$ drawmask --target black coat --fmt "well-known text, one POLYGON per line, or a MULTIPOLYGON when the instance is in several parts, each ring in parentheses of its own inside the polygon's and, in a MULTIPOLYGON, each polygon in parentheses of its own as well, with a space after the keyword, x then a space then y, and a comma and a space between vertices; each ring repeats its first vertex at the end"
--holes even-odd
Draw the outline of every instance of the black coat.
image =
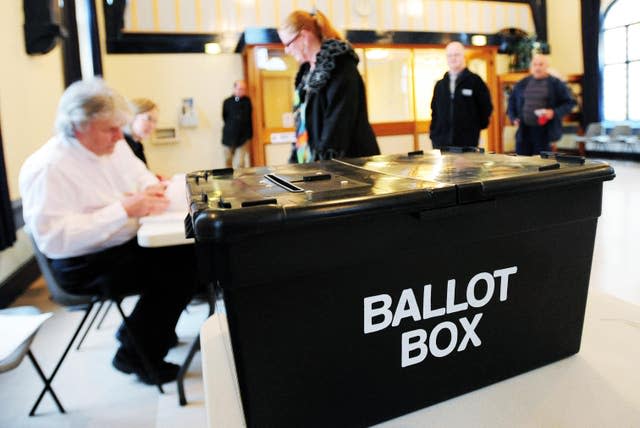
POLYGON ((135 140, 132 136, 128 134, 124 134, 125 140, 133 152, 135 156, 145 163, 147 165, 146 157, 144 151, 144 145, 140 142, 135 140))
MULTIPOLYGON (((564 82, 553 76, 548 76, 548 108, 554 109, 554 117, 548 122, 546 126, 548 134, 549 142, 556 141, 562 137, 562 121, 563 117, 570 113, 576 103, 572 95, 570 90, 564 82)), ((525 122, 523 118, 524 112, 524 95, 526 87, 533 77, 530 75, 516 83, 510 96, 508 102, 508 116, 512 122, 519 118, 521 125, 525 122)), ((524 142, 520 126, 516 132, 516 142, 520 143, 524 142)))
MULTIPOLYGON (((308 73, 310 67, 308 63, 302 65, 296 78, 296 88, 301 101, 307 96, 306 125, 310 145, 315 160, 349 157, 356 157, 376 155, 380 153, 375 136, 368 119, 365 87, 357 68, 358 57, 348 44, 334 40, 328 40, 323 43, 321 51, 317 55, 316 67, 310 74, 307 87, 303 83, 303 76, 308 73)), ((295 151, 290 161, 295 162, 295 151)))
POLYGON ((229 147, 238 147, 244 144, 247 140, 251 139, 253 134, 252 129, 252 108, 250 99, 246 96, 238 98, 237 101, 235 96, 231 96, 223 101, 223 117, 224 123, 222 135, 222 144, 229 147))
POLYGON ((435 149, 446 146, 477 146, 479 137, 480 131, 488 126, 493 108, 489 91, 481 77, 465 68, 457 77, 453 101, 451 98, 449 72, 445 73, 444 77, 436 83, 431 104, 432 114, 430 130, 430 138, 435 149))

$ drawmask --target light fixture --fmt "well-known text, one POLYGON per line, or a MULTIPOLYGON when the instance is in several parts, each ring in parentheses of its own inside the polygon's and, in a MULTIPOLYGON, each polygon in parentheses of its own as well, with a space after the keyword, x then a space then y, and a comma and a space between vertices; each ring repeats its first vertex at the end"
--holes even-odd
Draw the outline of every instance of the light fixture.
POLYGON ((389 51, 386 49, 366 49, 365 52, 366 58, 369 60, 381 60, 387 58, 389 55, 389 51))
POLYGON ((219 44, 215 42, 209 42, 211 43, 207 43, 204 45, 205 51, 205 53, 214 55, 216 54, 220 54, 221 52, 221 48, 219 44))
POLYGON ((406 5, 406 12, 407 16, 414 17, 414 18, 423 16, 423 4, 422 0, 407 0, 406 5))
POLYGON ((487 44, 487 37, 484 35, 474 35, 471 37, 471 41, 472 45, 477 46, 486 46, 487 44))

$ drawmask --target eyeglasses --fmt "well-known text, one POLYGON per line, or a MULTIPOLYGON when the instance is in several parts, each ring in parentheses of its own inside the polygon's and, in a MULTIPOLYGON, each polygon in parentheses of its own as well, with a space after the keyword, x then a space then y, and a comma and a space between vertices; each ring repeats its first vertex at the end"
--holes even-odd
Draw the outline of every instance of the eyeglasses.
POLYGON ((158 122, 158 118, 150 114, 143 114, 142 117, 145 120, 152 123, 156 123, 158 122))
POLYGON ((297 39, 298 39, 301 34, 300 30, 299 32, 296 33, 296 34, 291 40, 287 42, 283 42, 284 47, 287 48, 297 39))

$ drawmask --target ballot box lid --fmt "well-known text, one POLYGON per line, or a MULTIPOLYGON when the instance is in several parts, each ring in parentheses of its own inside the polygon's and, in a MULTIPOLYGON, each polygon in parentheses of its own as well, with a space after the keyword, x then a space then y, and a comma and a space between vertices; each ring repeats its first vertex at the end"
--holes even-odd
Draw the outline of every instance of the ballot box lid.
POLYGON ((307 164, 251 168, 235 170, 231 169, 197 171, 186 175, 187 194, 190 204, 190 216, 186 220, 187 233, 201 241, 224 241, 241 239, 247 236, 299 225, 342 217, 376 213, 425 210, 456 204, 455 186, 427 180, 417 180, 365 169, 339 161, 331 160, 307 164))
POLYGON ((190 205, 190 215, 186 220, 187 234, 201 241, 225 241, 241 239, 247 236, 293 226, 332 219, 395 212, 418 212, 491 199, 515 193, 521 193, 591 181, 600 182, 614 178, 614 170, 606 163, 586 160, 581 157, 546 154, 542 156, 526 157, 474 152, 466 153, 455 153, 435 151, 316 162, 310 164, 252 168, 235 170, 227 169, 195 171, 186 175, 187 194, 190 205))
POLYGON ((521 156, 501 154, 486 154, 482 151, 466 152, 436 151, 425 152, 419 151, 403 155, 384 155, 346 160, 350 165, 390 175, 434 182, 444 185, 452 185, 456 187, 458 203, 466 203, 513 193, 520 193, 569 185, 591 181, 601 182, 613 179, 615 175, 613 168, 604 162, 587 160, 585 157, 544 152, 539 156, 521 156))

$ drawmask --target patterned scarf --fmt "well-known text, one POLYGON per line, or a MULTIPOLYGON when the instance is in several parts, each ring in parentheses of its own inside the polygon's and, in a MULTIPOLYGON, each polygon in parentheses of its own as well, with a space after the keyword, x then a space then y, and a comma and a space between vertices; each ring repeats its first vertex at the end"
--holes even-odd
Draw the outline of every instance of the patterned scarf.
POLYGON ((323 41, 320 50, 316 56, 316 67, 311 71, 307 71, 302 77, 298 86, 294 92, 294 112, 296 136, 295 150, 297 162, 302 163, 312 162, 314 159, 314 155, 308 143, 308 134, 306 124, 307 93, 317 92, 325 86, 331 78, 332 72, 335 68, 335 61, 336 57, 346 54, 352 56, 356 63, 360 60, 348 42, 331 39, 323 41))

